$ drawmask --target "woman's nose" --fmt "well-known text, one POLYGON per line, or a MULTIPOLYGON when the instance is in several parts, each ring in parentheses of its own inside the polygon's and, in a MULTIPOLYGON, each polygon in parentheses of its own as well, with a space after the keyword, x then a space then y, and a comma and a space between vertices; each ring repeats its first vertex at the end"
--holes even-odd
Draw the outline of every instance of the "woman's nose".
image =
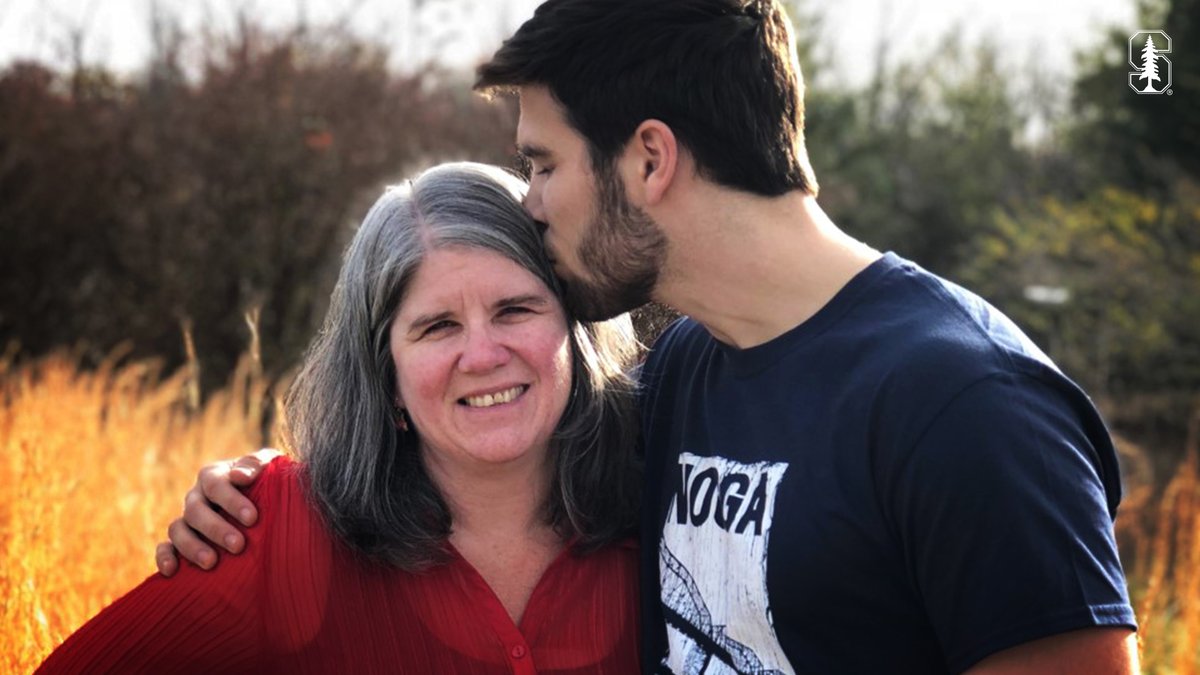
POLYGON ((487 372, 503 365, 510 359, 511 353, 507 346, 498 341, 489 328, 481 328, 469 331, 459 362, 459 368, 464 372, 472 373, 477 372, 487 372))

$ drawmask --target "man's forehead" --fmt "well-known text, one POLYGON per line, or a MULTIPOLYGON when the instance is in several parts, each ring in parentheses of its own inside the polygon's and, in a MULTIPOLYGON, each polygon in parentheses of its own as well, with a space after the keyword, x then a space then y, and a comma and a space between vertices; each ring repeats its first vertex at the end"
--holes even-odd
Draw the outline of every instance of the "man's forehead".
POLYGON ((518 88, 520 111, 516 135, 517 151, 529 158, 543 157, 551 153, 551 144, 561 144, 563 133, 575 135, 575 130, 568 125, 560 105, 553 98, 545 87, 529 85, 518 88))
POLYGON ((516 92, 519 104, 523 112, 527 108, 539 109, 546 106, 555 107, 559 105, 550 90, 546 85, 538 84, 525 84, 517 87, 516 92))
POLYGON ((566 111, 562 104, 555 98, 548 88, 542 85, 526 85, 518 88, 519 125, 530 125, 536 128, 557 125, 566 125, 566 111))
POLYGON ((543 144, 534 140, 536 135, 526 124, 521 124, 517 127, 515 148, 518 154, 527 159, 531 159, 542 158, 549 154, 549 148, 543 144))
POLYGON ((533 115, 523 89, 518 91, 518 107, 519 113, 516 134, 516 143, 518 152, 527 156, 530 150, 536 149, 537 144, 532 137, 536 134, 536 127, 532 119, 533 115))

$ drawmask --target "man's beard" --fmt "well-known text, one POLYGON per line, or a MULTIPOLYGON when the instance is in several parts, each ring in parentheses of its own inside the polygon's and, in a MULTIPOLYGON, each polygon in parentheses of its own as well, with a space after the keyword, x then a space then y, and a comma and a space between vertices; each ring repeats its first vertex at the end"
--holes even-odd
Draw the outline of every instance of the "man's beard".
POLYGON ((667 241, 660 228, 644 211, 628 203, 623 186, 610 167, 596 171, 598 187, 596 218, 588 225, 580 245, 577 257, 586 272, 587 280, 580 275, 563 283, 566 303, 575 316, 586 321, 605 320, 649 303, 666 256, 667 241))

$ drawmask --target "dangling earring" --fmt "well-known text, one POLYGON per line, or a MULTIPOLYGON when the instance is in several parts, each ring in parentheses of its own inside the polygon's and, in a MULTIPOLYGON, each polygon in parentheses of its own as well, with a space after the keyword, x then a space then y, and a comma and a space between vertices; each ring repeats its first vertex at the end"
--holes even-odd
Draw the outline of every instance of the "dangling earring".
POLYGON ((405 413, 405 409, 397 401, 395 408, 396 415, 395 420, 395 427, 402 432, 408 433, 409 429, 409 425, 405 413))

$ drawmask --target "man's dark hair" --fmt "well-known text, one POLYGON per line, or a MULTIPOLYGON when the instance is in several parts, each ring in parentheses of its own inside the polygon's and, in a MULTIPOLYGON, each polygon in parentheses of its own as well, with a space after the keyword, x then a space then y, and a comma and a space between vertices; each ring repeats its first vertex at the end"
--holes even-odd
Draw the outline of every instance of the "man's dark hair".
POLYGON ((657 119, 667 124, 695 160, 700 175, 715 183, 766 196, 777 196, 796 188, 815 195, 817 187, 803 143, 803 80, 796 60, 789 18, 778 0, 547 0, 477 72, 476 90, 506 90, 528 85, 544 85, 563 106, 569 123, 587 140, 594 166, 608 166, 643 120, 657 119))

